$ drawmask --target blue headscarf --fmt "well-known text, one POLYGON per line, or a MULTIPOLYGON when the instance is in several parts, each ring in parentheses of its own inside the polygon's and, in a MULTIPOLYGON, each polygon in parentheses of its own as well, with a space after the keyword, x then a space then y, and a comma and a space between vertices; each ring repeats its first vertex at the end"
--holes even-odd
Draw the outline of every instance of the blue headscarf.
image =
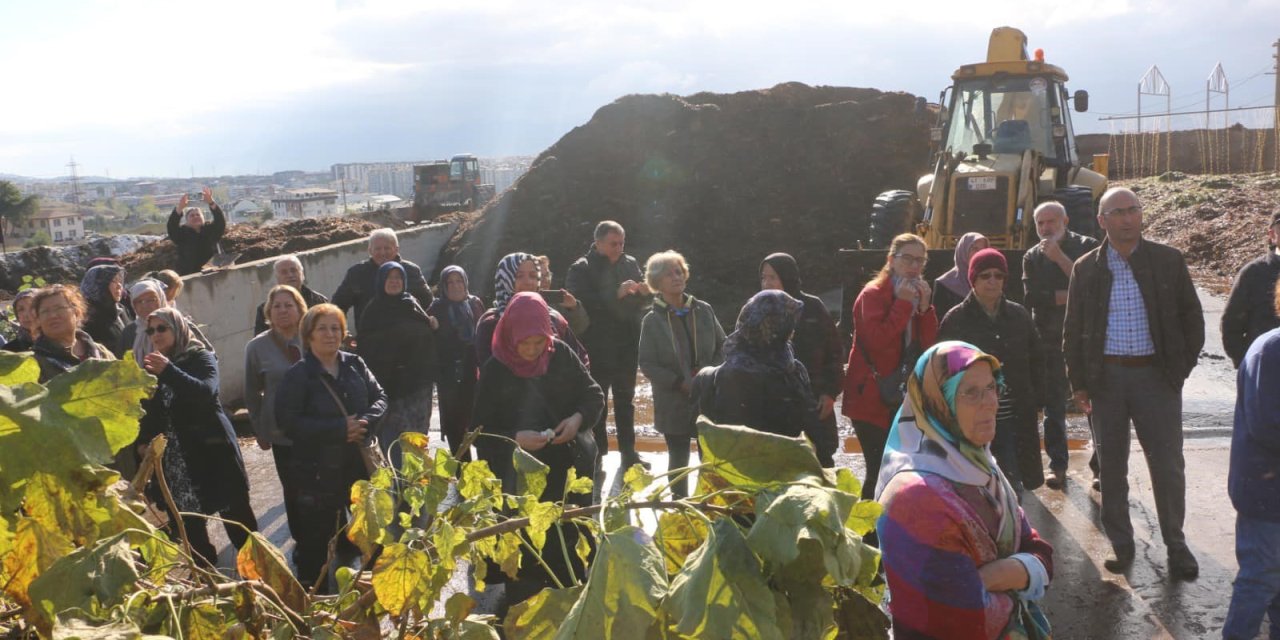
POLYGON ((380 266, 375 279, 375 289, 373 298, 360 315, 357 324, 357 334, 393 325, 406 319, 429 322, 428 316, 417 300, 407 289, 408 281, 406 271, 400 263, 393 260, 385 262, 380 266), (392 272, 398 272, 405 286, 399 294, 387 294, 385 290, 386 282, 392 272))
POLYGON ((455 274, 460 277, 464 287, 469 293, 469 278, 463 269, 456 265, 450 265, 442 270, 440 278, 440 297, 441 303, 447 311, 450 322, 462 342, 469 345, 473 343, 477 319, 475 310, 479 305, 479 299, 469 294, 461 301, 455 301, 448 298, 447 291, 449 277, 455 274))

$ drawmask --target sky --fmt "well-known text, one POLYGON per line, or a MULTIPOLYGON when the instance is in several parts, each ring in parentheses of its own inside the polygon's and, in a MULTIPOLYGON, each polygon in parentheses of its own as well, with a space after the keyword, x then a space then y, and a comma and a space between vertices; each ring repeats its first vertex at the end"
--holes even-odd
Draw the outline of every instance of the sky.
MULTIPOLYGON (((120 178, 263 173, 292 169, 325 170, 333 163, 424 160, 471 152, 483 156, 536 155, 612 100, 631 93, 730 92, 765 88, 787 81, 911 92, 935 100, 957 66, 983 60, 991 28, 1015 25, 1072 77, 1067 88, 1090 91, 1090 113, 1075 114, 1076 132, 1109 132, 1134 124, 1100 121, 1099 115, 1134 113, 1138 79, 1156 64, 1172 89, 1173 110, 1204 108, 1206 76, 1220 61, 1232 86, 1231 107, 1273 103, 1273 44, 1280 36, 1280 0, 1130 0, 910 2, 867 1, 593 0, 443 2, 434 0, 6 0, 0 3, 0 65, 7 89, 0 101, 0 172, 43 178, 64 175, 73 156, 81 174, 120 178)), ((1251 127, 1270 123, 1270 112, 1238 112, 1230 117, 1251 127)), ((1147 97, 1142 111, 1163 111, 1166 99, 1147 97)), ((1175 119, 1174 128, 1189 128, 1200 119, 1175 119)))

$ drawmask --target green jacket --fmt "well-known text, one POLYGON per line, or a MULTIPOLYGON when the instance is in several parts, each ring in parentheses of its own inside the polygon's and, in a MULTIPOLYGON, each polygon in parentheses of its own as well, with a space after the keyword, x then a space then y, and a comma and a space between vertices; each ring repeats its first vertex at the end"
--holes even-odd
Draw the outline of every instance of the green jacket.
POLYGON ((686 294, 685 308, 690 310, 683 319, 659 296, 655 297, 653 308, 642 320, 639 344, 639 368, 651 382, 654 405, 654 426, 660 433, 678 435, 694 434, 697 415, 693 414, 691 399, 681 388, 682 383, 691 383, 695 374, 702 368, 721 364, 724 358, 722 348, 726 335, 710 305, 686 294))

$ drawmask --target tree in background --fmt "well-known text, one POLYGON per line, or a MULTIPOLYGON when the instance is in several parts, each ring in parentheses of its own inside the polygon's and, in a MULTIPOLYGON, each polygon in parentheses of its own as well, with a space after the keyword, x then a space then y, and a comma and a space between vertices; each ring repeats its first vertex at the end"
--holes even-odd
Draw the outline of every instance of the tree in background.
POLYGON ((4 225, 4 231, 14 228, 23 221, 38 211, 39 195, 32 195, 24 197, 16 185, 8 181, 0 180, 0 224, 4 225))
POLYGON ((137 215, 144 219, 158 219, 162 215, 160 209, 156 206, 154 197, 150 196, 144 196, 134 210, 137 215))

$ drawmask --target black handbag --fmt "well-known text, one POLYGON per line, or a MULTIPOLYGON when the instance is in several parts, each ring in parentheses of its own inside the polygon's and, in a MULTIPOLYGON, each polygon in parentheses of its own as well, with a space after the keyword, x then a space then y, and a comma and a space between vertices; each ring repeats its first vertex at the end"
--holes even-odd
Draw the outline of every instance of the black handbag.
POLYGON ((855 328, 855 343, 858 351, 866 362, 877 385, 880 399, 884 405, 890 408, 898 407, 903 403, 906 393, 906 383, 911 372, 911 366, 915 359, 912 355, 914 349, 909 345, 904 345, 901 359, 897 366, 887 375, 881 376, 877 371, 855 328))

